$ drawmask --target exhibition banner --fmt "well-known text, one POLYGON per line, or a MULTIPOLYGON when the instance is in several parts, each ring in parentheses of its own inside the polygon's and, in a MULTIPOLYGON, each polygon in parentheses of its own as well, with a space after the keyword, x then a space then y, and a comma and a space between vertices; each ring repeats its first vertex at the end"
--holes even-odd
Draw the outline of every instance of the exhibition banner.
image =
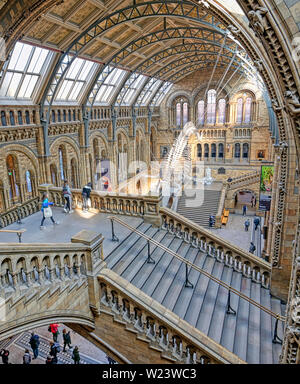
POLYGON ((270 211, 272 192, 272 187, 274 172, 274 166, 261 166, 261 170, 260 189, 259 206, 259 210, 264 211, 270 211))

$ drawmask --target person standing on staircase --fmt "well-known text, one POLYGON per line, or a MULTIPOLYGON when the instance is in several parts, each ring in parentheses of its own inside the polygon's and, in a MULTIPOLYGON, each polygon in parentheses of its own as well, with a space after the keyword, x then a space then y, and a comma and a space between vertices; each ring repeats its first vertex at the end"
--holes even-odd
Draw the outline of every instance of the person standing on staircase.
POLYGON ((247 212, 247 206, 245 205, 243 205, 243 216, 245 216, 247 212))
POLYGON ((68 348, 70 349, 72 348, 71 341, 70 331, 66 332, 68 331, 65 329, 63 329, 63 339, 64 343, 63 352, 67 351, 66 350, 66 346, 70 347, 68 348))
POLYGON ((4 349, 3 348, 0 352, 0 356, 2 359, 2 363, 5 364, 9 364, 9 351, 4 349))
POLYGON ((58 343, 57 342, 53 343, 55 342, 50 342, 50 351, 49 355, 52 356, 52 364, 57 364, 58 362, 57 355, 60 351, 60 347, 58 343))

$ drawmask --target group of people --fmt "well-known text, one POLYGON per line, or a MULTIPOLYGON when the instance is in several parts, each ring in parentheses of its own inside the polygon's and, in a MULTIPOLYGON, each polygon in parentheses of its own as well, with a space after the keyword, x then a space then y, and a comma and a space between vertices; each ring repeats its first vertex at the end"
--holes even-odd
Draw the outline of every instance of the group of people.
MULTIPOLYGON (((260 224, 260 219, 257 217, 255 217, 253 221, 255 227, 254 228, 255 232, 260 224)), ((254 254, 255 250, 256 250, 256 246, 254 244, 252 240, 250 243, 249 252, 253 254, 254 254)), ((249 217, 244 223, 245 231, 248 231, 250 226, 250 222, 249 217)))
MULTIPOLYGON (((42 219, 40 229, 44 229, 44 223, 46 218, 50 218, 53 224, 58 225, 59 223, 58 221, 54 220, 52 211, 51 207, 55 204, 49 201, 49 196, 47 192, 43 192, 42 205, 41 209, 42 213, 42 219)), ((65 180, 63 185, 62 192, 65 201, 64 210, 65 213, 73 213, 72 204, 72 193, 69 185, 67 180, 65 180)), ((82 192, 82 209, 84 212, 88 211, 91 205, 90 195, 92 188, 92 183, 90 182, 83 187, 82 192)))
MULTIPOLYGON (((59 324, 54 323, 49 326, 48 330, 52 335, 53 341, 50 342, 50 349, 49 354, 45 362, 47 364, 58 364, 58 359, 57 355, 61 352, 61 348, 58 341, 59 329, 58 331, 59 324)), ((39 353, 40 337, 32 331, 29 343, 32 349, 33 357, 31 355, 30 351, 26 347, 23 357, 23 364, 31 364, 31 361, 39 357, 39 353)), ((71 338, 70 331, 63 329, 62 336, 63 334, 63 352, 66 352, 66 348, 68 345, 69 350, 72 350, 72 358, 75 364, 80 364, 80 357, 79 350, 78 346, 72 347, 71 342, 71 338)), ((3 349, 0 351, 0 355, 3 364, 9 364, 9 352, 7 349, 3 349)))

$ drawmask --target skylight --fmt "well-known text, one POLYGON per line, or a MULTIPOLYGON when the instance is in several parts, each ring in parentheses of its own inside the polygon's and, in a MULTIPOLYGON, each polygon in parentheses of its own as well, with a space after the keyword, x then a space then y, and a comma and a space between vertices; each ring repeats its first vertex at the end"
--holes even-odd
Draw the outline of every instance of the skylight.
POLYGON ((107 76, 107 77, 104 82, 99 89, 98 93, 95 100, 98 103, 103 103, 108 104, 111 99, 117 88, 117 86, 122 80, 126 73, 126 71, 116 68, 107 76))
POLYGON ((53 55, 49 50, 18 42, 17 41, 10 58, 6 65, 0 87, 0 97, 19 99, 32 99, 34 94, 35 89, 41 77, 44 73, 53 55))

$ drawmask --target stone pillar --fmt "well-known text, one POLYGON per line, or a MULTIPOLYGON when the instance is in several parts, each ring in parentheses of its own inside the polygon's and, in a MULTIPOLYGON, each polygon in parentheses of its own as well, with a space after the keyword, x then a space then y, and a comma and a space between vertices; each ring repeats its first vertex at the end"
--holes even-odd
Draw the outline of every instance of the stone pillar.
POLYGON ((100 314, 100 288, 99 283, 97 277, 101 269, 105 268, 106 264, 103 259, 103 241, 104 239, 102 235, 92 231, 83 230, 70 239, 72 243, 80 243, 86 245, 85 258, 85 266, 88 283, 89 301, 89 305, 94 315, 97 316, 100 314))

